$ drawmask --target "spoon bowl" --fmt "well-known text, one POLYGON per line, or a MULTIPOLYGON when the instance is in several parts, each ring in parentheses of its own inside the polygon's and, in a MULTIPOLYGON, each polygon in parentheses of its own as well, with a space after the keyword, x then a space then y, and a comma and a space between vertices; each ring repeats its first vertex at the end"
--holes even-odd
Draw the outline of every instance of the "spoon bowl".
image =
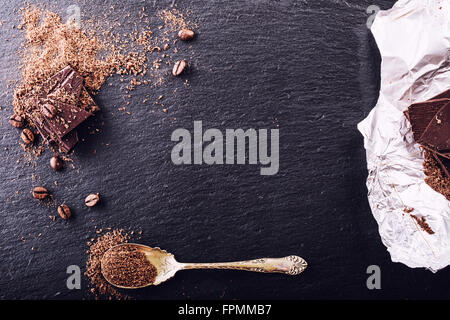
POLYGON ((303 258, 293 255, 281 258, 263 258, 251 260, 234 262, 208 263, 181 263, 176 260, 174 255, 164 250, 134 243, 124 243, 111 248, 106 252, 101 261, 101 265, 102 273, 107 282, 114 286, 125 289, 136 289, 159 284, 166 281, 174 276, 179 270, 198 269, 228 269, 249 271, 267 273, 282 273, 290 275, 297 275, 303 272, 307 267, 307 263, 303 258), (156 269, 157 275, 153 281, 141 286, 131 287, 127 287, 117 284, 104 273, 105 257, 107 252, 117 249, 122 246, 127 246, 144 254, 147 261, 153 265, 156 269))

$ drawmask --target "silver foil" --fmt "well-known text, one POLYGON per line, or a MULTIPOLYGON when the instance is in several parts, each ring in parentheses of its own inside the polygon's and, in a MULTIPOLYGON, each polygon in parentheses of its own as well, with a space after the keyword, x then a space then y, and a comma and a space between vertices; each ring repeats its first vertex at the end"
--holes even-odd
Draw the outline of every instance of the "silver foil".
POLYGON ((393 262, 400 262, 412 268, 423 267, 435 272, 450 264, 450 202, 442 195, 431 188, 424 182, 423 163, 423 155, 418 145, 414 141, 409 122, 402 112, 412 103, 426 100, 450 88, 450 1, 427 0, 400 0, 391 9, 378 12, 371 29, 380 51, 382 59, 381 68, 381 85, 378 102, 366 119, 358 124, 358 128, 364 137, 364 145, 367 155, 368 177, 367 182, 369 203, 374 217, 378 224, 382 242, 387 248, 393 262), (405 207, 414 209, 413 214, 420 217, 424 216, 435 234, 431 235, 421 229, 410 215, 404 211, 405 207))

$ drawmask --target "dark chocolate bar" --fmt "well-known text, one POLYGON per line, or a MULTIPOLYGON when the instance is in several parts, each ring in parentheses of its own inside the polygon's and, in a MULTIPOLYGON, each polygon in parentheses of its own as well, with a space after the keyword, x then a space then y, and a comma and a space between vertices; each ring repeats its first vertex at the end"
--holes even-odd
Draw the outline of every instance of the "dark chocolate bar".
POLYGON ((93 114, 84 110, 74 105, 67 104, 62 102, 56 101, 54 104, 58 111, 58 115, 50 119, 48 117, 47 120, 49 126, 56 136, 60 139, 76 128, 80 124, 93 114))
POLYGON ((445 151, 443 152, 437 151, 430 147, 425 145, 422 145, 422 147, 432 153, 434 152, 435 153, 440 156, 445 158, 450 159, 450 150, 449 152, 445 151))
POLYGON ((74 130, 70 132, 65 136, 61 139, 58 145, 61 151, 67 153, 71 151, 78 142, 78 137, 77 132, 78 131, 74 130))
POLYGON ((434 149, 438 151, 450 151, 450 103, 445 104, 438 112, 436 112, 423 133, 420 138, 416 141, 421 144, 429 146, 434 149))
POLYGON ((435 153, 432 153, 434 158, 435 158, 446 175, 446 176, 450 178, 450 159, 442 157, 435 153))
POLYGON ((47 94, 47 98, 54 100, 60 101, 65 103, 77 105, 80 97, 81 90, 83 86, 83 78, 74 70, 69 67, 66 67, 59 80, 61 81, 59 85, 53 89, 47 94))
POLYGON ((414 137, 415 141, 418 142, 430 122, 434 117, 439 110, 446 105, 450 104, 450 99, 440 99, 434 100, 412 104, 405 113, 411 124, 414 137))
POLYGON ((92 112, 97 111, 99 108, 86 89, 83 84, 83 78, 73 69, 69 65, 58 72, 42 84, 23 96, 29 106, 33 106, 32 117, 32 121, 45 141, 56 143, 61 151, 68 152, 72 149, 78 141, 78 135, 74 129, 92 115, 92 112), (44 115, 41 111, 43 104, 49 104, 55 107, 57 111, 55 115, 44 115))

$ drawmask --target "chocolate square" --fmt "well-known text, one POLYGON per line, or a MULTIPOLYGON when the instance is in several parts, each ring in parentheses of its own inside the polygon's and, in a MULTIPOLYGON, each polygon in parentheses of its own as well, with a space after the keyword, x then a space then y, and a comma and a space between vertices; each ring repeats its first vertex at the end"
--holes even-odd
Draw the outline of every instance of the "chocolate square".
POLYGON ((60 139, 76 128, 80 124, 93 114, 86 111, 74 105, 67 104, 62 102, 56 101, 54 104, 58 111, 58 115, 50 119, 46 118, 50 128, 59 139, 60 139))
POLYGON ((442 99, 432 100, 413 104, 404 112, 411 124, 414 138, 417 143, 425 131, 430 122, 434 117, 439 110, 446 105, 450 104, 450 99, 442 99))
POLYGON ((450 103, 448 103, 440 109, 433 117, 427 126, 420 138, 416 141, 421 144, 426 145, 438 151, 450 151, 450 103))

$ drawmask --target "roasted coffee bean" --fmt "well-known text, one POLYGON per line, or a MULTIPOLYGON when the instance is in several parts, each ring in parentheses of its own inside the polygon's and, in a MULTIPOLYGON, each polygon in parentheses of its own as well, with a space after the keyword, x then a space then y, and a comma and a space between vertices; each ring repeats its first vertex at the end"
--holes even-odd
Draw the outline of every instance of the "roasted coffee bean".
POLYGON ((178 34, 178 36, 181 40, 186 41, 188 41, 193 39, 195 35, 194 31, 193 31, 189 29, 181 29, 178 34))
POLYGON ((50 165, 53 170, 58 171, 62 169, 64 165, 64 163, 63 161, 59 156, 55 155, 50 160, 50 165))
POLYGON ((40 186, 33 188, 33 198, 41 200, 47 198, 49 195, 49 193, 47 189, 41 186, 40 186))
POLYGON ((43 105, 42 104, 41 110, 44 116, 50 119, 54 117, 56 115, 57 111, 55 107, 52 105, 47 103, 43 105))
POLYGON ((17 128, 21 128, 23 125, 23 118, 21 116, 14 114, 10 117, 9 123, 14 127, 17 128))
POLYGON ((65 220, 69 219, 71 215, 71 212, 68 206, 64 204, 58 206, 57 211, 61 218, 65 220))
POLYGON ((185 60, 180 60, 176 62, 173 68, 172 73, 174 76, 178 76, 183 73, 187 65, 187 64, 185 60))
POLYGON ((27 129, 24 129, 22 132, 21 137, 23 141, 27 144, 32 144, 34 141, 34 135, 31 130, 27 129))
POLYGON ((93 207, 94 206, 99 202, 100 198, 99 199, 99 194, 89 194, 85 199, 85 205, 89 207, 93 207))

